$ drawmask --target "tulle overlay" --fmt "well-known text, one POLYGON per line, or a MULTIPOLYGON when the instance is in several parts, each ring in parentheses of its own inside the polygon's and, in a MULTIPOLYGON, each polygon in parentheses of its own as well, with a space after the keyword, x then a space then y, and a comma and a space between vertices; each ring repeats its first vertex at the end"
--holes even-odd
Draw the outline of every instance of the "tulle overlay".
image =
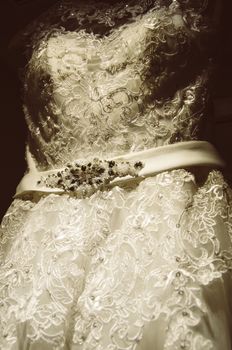
POLYGON ((66 195, 49 194, 37 200, 15 199, 2 221, 0 283, 1 349, 8 350, 40 349, 103 350, 133 349, 140 350, 172 350, 187 349, 192 350, 231 349, 230 337, 231 317, 230 305, 232 256, 231 240, 232 230, 232 194, 219 171, 211 171, 203 184, 197 185, 194 176, 185 170, 179 169, 158 174, 130 187, 115 187, 108 191, 97 192, 88 198, 80 199, 66 195))

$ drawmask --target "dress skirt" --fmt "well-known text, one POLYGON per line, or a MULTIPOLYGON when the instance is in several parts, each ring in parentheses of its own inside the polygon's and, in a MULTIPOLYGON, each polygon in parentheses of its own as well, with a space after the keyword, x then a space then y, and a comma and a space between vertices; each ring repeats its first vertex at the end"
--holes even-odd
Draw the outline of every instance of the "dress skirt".
POLYGON ((193 174, 182 168, 163 172, 139 182, 122 186, 117 185, 106 191, 98 191, 86 198, 78 198, 65 194, 48 194, 41 197, 21 198, 15 199, 3 219, 1 228, 0 259, 0 349, 5 350, 177 350, 232 350, 232 278, 232 193, 219 171, 210 171, 206 180, 198 184, 193 174))

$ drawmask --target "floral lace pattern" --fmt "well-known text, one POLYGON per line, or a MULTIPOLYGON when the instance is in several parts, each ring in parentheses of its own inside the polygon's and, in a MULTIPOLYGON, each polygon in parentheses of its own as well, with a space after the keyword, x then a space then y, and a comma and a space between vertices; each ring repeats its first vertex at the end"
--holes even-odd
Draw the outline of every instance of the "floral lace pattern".
POLYGON ((228 300, 231 292, 232 251, 231 247, 232 227, 232 194, 219 171, 212 171, 203 185, 198 187, 192 174, 184 170, 172 170, 144 180, 133 188, 121 188, 117 186, 111 190, 96 193, 88 199, 79 199, 51 194, 37 201, 16 199, 5 216, 2 224, 0 292, 0 343, 2 349, 56 349, 111 350, 125 349, 148 350, 152 349, 163 350, 177 350, 230 349, 230 339, 228 325, 230 321, 228 300), (223 328, 224 336, 219 333, 223 328))
POLYGON ((126 4, 123 0, 111 6, 101 1, 98 5, 89 3, 77 5, 76 1, 65 1, 60 4, 52 18, 48 15, 46 21, 37 22, 38 29, 34 35, 34 47, 25 72, 24 95, 24 109, 29 131, 29 146, 39 169, 44 170, 63 166, 67 163, 76 159, 90 159, 93 153, 100 158, 110 158, 117 155, 147 149, 165 144, 198 139, 202 120, 206 110, 208 98, 208 61, 196 43, 196 39, 205 32, 190 27, 186 18, 190 16, 201 15, 199 8, 194 10, 187 2, 166 1, 142 1, 138 3, 132 0, 126 4))
MULTIPOLYGON (((200 186, 193 174, 183 169, 175 169, 138 181, 130 181, 99 190, 88 196, 72 196, 68 193, 39 195, 33 191, 25 197, 15 199, 3 219, 0 232, 0 349, 8 350, 231 350, 231 335, 232 313, 230 300, 232 287, 232 193, 219 171, 211 171, 200 186)), ((24 80, 24 109, 29 131, 29 146, 39 171, 70 165, 57 177, 40 179, 52 187, 58 185, 72 191, 73 180, 93 186, 89 174, 96 180, 99 171, 103 173, 101 166, 92 168, 93 159, 110 159, 121 154, 147 149, 156 146, 198 138, 208 99, 208 58, 200 44, 202 36, 209 33, 205 20, 207 0, 143 0, 113 1, 110 6, 107 1, 89 2, 63 0, 32 25, 25 37, 28 42, 28 60, 24 80), (91 170, 85 173, 87 164, 91 164, 91 170)), ((113 179, 122 164, 108 161, 108 175, 113 179)), ((121 174, 131 174, 131 167, 121 167, 121 174)), ((132 176, 142 166, 140 162, 133 169, 132 176)))

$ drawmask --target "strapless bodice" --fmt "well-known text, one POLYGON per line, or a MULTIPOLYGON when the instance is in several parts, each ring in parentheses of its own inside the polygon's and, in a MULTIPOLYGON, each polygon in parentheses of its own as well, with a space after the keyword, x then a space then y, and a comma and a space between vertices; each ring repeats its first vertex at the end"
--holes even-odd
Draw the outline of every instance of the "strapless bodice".
MULTIPOLYGON (((108 35, 100 35, 85 29, 71 31, 60 27, 51 29, 36 46, 28 63, 25 77, 24 92, 24 108, 29 130, 29 147, 39 169, 44 170, 61 166, 75 159, 96 157, 109 158, 172 143, 197 139, 200 122, 205 110, 207 93, 206 89, 207 73, 205 69, 196 65, 194 75, 188 57, 194 57, 195 44, 186 27, 183 15, 179 8, 172 4, 168 6, 154 7, 144 13, 134 12, 134 18, 112 28, 108 35)), ((102 20, 99 15, 99 26, 102 20)))

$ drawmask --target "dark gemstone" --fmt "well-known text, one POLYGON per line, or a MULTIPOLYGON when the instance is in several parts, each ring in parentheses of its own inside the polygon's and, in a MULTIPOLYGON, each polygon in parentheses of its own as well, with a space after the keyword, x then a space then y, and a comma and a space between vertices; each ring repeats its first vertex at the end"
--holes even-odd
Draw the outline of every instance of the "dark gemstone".
POLYGON ((70 191, 74 191, 75 190, 75 186, 70 186, 69 189, 70 191))
POLYGON ((138 161, 140 162, 136 162, 134 166, 135 166, 135 168, 143 167, 142 166, 142 162, 138 161))
POLYGON ((59 171, 57 174, 58 177, 61 177, 61 173, 59 171))
POLYGON ((109 169, 108 173, 111 177, 112 176, 115 174, 114 171, 110 170, 109 169))
POLYGON ((93 164, 89 163, 87 165, 88 167, 92 167, 90 166, 93 164))
POLYGON ((105 169, 103 168, 99 168, 98 170, 98 174, 99 172, 101 174, 105 172, 105 169))
POLYGON ((109 163, 109 167, 111 167, 111 168, 115 165, 115 161, 109 161, 108 165, 109 163))
POLYGON ((82 171, 85 171, 86 170, 86 166, 84 165, 82 165, 81 168, 82 171))
POLYGON ((62 183, 62 179, 59 179, 57 182, 58 186, 59 185, 62 183))
POLYGON ((37 181, 37 184, 41 184, 41 181, 37 181))

